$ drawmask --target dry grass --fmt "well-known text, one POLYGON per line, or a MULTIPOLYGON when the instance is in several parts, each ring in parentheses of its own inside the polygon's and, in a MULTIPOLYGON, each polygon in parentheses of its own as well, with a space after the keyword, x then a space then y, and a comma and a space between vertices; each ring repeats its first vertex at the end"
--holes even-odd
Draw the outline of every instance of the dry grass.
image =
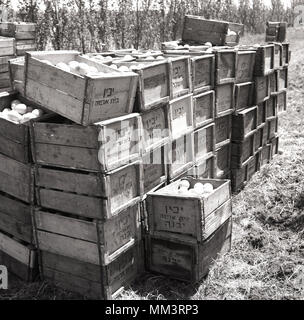
MULTIPOLYGON (((280 142, 280 153, 272 163, 262 168, 242 191, 233 198, 233 243, 232 250, 216 260, 207 278, 198 285, 194 286, 155 275, 146 274, 135 282, 133 286, 122 294, 121 299, 304 299, 304 186, 302 182, 304 178, 304 109, 302 105, 304 96, 304 40, 301 36, 302 30, 289 30, 289 39, 291 43, 292 55, 289 76, 290 83, 288 97, 288 112, 281 116, 279 124, 280 142)), ((64 299, 75 298, 75 296, 41 283, 26 285, 14 280, 11 289, 3 294, 1 298, 12 299, 64 299)), ((242 43, 257 43, 263 41, 262 37, 249 36, 242 43)))

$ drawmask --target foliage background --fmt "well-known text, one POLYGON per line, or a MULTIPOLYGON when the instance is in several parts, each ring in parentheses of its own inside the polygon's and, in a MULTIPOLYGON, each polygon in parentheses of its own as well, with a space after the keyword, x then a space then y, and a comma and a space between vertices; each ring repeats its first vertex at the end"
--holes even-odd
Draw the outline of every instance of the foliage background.
POLYGON ((245 24, 247 31, 251 33, 264 33, 265 21, 288 21, 291 26, 294 18, 293 8, 302 1, 293 0, 290 7, 284 7, 282 0, 271 0, 271 5, 267 7, 262 0, 239 0, 237 6, 233 0, 91 0, 18 0, 18 9, 13 11, 11 0, 0 0, 0 5, 5 6, 9 11, 9 20, 15 19, 21 21, 34 22, 38 23, 38 31, 37 42, 39 50, 48 49, 75 49, 85 52, 101 51, 102 49, 125 48, 130 47, 139 48, 157 48, 161 42, 180 38, 184 14, 202 15, 206 18, 226 20, 245 24))

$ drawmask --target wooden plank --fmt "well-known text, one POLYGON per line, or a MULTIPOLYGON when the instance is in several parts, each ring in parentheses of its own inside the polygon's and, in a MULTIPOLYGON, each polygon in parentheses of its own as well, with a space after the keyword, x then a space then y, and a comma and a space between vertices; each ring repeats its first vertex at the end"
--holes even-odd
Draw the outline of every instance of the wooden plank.
POLYGON ((165 152, 165 147, 162 146, 155 149, 150 152, 143 155, 143 176, 144 194, 150 191, 167 180, 167 155, 165 152))
POLYGON ((193 96, 193 124, 195 129, 196 129, 203 126, 208 124, 214 121, 215 105, 215 92, 213 91, 207 91, 207 92, 199 94, 200 95, 193 96))
POLYGON ((222 84, 217 86, 215 89, 215 95, 216 117, 224 116, 225 115, 229 113, 232 113, 234 109, 234 84, 232 83, 225 83, 227 84, 222 84))
POLYGON ((248 108, 244 110, 234 114, 232 117, 232 140, 235 141, 242 141, 255 130, 256 130, 257 126, 257 108, 255 105, 254 107, 248 108))
POLYGON ((0 212, 1 212, 10 216, 17 221, 18 221, 23 224, 31 225, 31 219, 30 206, 9 196, 6 194, 0 194, 0 212))
POLYGON ((148 111, 141 114, 141 124, 143 137, 142 142, 144 152, 148 152, 153 149, 164 143, 168 140, 169 136, 168 121, 168 114, 166 106, 161 106, 148 111))
POLYGON ((15 160, 19 161, 23 163, 29 163, 31 159, 30 156, 29 145, 26 145, 10 140, 6 137, 5 137, 0 134, 0 153, 1 153, 15 160))
POLYGON ((26 202, 31 202, 32 185, 33 181, 32 182, 31 166, 19 162, 0 154, 0 190, 26 202))
POLYGON ((254 153, 255 142, 254 139, 255 138, 254 134, 252 134, 246 138, 243 142, 232 142, 231 147, 231 167, 234 168, 241 168, 244 162, 248 160, 254 153))
POLYGON ((83 102, 76 99, 72 97, 67 95, 60 91, 46 86, 31 79, 26 79, 25 84, 25 96, 30 100, 38 104, 44 105, 50 110, 63 116, 63 117, 67 117, 71 120, 77 123, 81 123, 82 114, 83 110, 83 102))
POLYGON ((215 62, 215 58, 213 54, 212 55, 210 54, 211 55, 206 55, 202 56, 194 57, 191 58, 192 70, 192 82, 193 92, 194 94, 198 94, 202 92, 210 90, 214 88, 214 82, 215 62))
POLYGON ((215 165, 215 172, 216 178, 219 178, 226 174, 230 169, 231 157, 231 143, 227 143, 221 147, 217 150, 216 149, 215 156, 216 160, 215 165))
POLYGON ((253 97, 254 83, 252 82, 245 82, 247 83, 237 84, 235 86, 235 107, 236 111, 249 107, 253 106, 253 97))
POLYGON ((64 212, 79 215, 85 217, 101 219, 104 216, 103 207, 105 199, 81 195, 65 192, 46 189, 38 189, 38 205, 48 209, 58 210, 64 212))
POLYGON ((82 261, 78 261, 74 259, 60 255, 45 251, 40 252, 41 257, 43 270, 46 268, 59 271, 64 273, 69 274, 85 279, 96 282, 100 282, 101 278, 101 273, 100 266, 93 264, 87 263, 82 261))
POLYGON ((98 160, 98 153, 96 149, 83 148, 77 147, 71 147, 62 145, 58 145, 39 143, 35 143, 35 163, 42 165, 49 165, 57 167, 61 167, 75 169, 86 170, 90 171, 99 172, 100 170, 100 163, 98 160))
POLYGON ((23 264, 28 266, 31 268, 35 267, 34 266, 35 260, 30 248, 22 244, 2 233, 0 233, 0 251, 2 251, 8 255, 12 257, 23 264))
POLYGON ((193 130, 193 113, 192 94, 186 96, 180 97, 170 101, 168 109, 168 117, 170 133, 170 137, 173 139, 177 139, 192 130, 193 130))
POLYGON ((24 241, 28 243, 32 243, 33 239, 33 236, 32 227, 31 223, 27 224, 25 224, 15 219, 12 215, 3 213, 4 212, 0 211, 0 230, 4 231, 5 233, 9 234, 19 240, 20 240, 24 241))
POLYGON ((239 51, 237 52, 236 75, 236 83, 252 82, 253 78, 254 67, 255 61, 255 56, 256 52, 254 51, 239 51))
POLYGON ((51 169, 38 167, 35 171, 36 186, 43 188, 49 189, 62 190, 67 192, 93 196, 96 197, 101 197, 105 195, 104 185, 102 183, 102 179, 96 174, 89 174, 72 172, 68 171, 58 170, 51 169))
POLYGON ((37 229, 51 233, 63 235, 69 237, 92 242, 97 243, 98 239, 97 232, 97 227, 95 222, 77 219, 58 214, 51 213, 37 209, 35 212, 35 220, 37 229))
POLYGON ((270 97, 269 78, 268 76, 263 76, 261 77, 255 77, 255 81, 254 79, 255 85, 255 100, 254 98, 255 104, 259 104, 263 102, 269 98, 270 97))
POLYGON ((73 275, 69 273, 64 273, 57 270, 51 269, 44 267, 44 276, 49 282, 53 283, 59 287, 72 292, 77 293, 90 299, 103 299, 103 296, 101 294, 101 288, 100 283, 92 281, 73 275))
POLYGON ((39 250, 46 251, 60 255, 70 257, 77 260, 99 265, 99 256, 98 249, 96 243, 81 240, 47 232, 39 230, 37 230, 37 236, 39 244, 39 250))
POLYGON ((194 157, 194 139, 192 134, 187 134, 176 140, 174 140, 166 146, 167 150, 168 158, 168 180, 175 178, 185 171, 186 171, 193 165, 194 157))
POLYGON ((216 80, 216 84, 220 84, 232 82, 235 82, 236 72, 236 53, 238 53, 234 50, 220 50, 215 52, 215 64, 216 80))
MULTIPOLYGON (((19 261, 13 257, 0 250, 0 264, 6 266, 8 270, 8 275, 10 279, 11 274, 12 275, 16 276, 24 281, 29 282, 35 281, 35 280, 38 275, 38 269, 37 265, 36 260, 34 266, 32 267, 19 261)), ((32 256, 36 255, 37 254, 33 251, 31 252, 32 256)))
POLYGON ((197 162, 213 153, 215 149, 215 127, 214 123, 199 129, 194 132, 194 149, 195 161, 197 162))
POLYGON ((43 143, 59 145, 64 146, 71 146, 85 148, 98 148, 98 133, 97 126, 89 126, 85 127, 75 124, 71 125, 58 123, 46 122, 42 122, 33 124, 34 132, 35 136, 34 137, 36 143, 43 143))
POLYGON ((216 149, 220 147, 223 144, 227 143, 231 138, 231 123, 232 119, 231 115, 227 115, 227 116, 220 117, 215 119, 215 140, 216 144, 215 147, 216 149))
POLYGON ((168 61, 169 63, 170 95, 171 99, 176 98, 183 95, 188 94, 192 92, 192 87, 190 69, 190 57, 181 57, 175 58, 169 57, 168 61))

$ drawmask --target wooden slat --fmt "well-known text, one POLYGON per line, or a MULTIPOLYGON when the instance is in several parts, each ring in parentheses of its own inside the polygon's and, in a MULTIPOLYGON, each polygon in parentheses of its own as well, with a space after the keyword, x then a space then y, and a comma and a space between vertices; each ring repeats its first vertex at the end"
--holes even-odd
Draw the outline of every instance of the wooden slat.
POLYGON ((39 200, 38 204, 46 208, 57 210, 68 213, 79 215, 85 217, 101 219, 103 216, 103 205, 104 199, 80 195, 59 191, 44 189, 40 189, 37 191, 39 195, 39 200))
POLYGON ((60 255, 66 256, 77 260, 86 262, 91 263, 97 265, 99 264, 99 258, 98 249, 96 243, 94 243, 77 239, 38 230, 37 231, 37 236, 40 250, 46 251, 60 255))
POLYGON ((80 101, 77 99, 67 95, 60 91, 41 84, 31 79, 26 79, 25 90, 25 94, 28 99, 33 101, 38 104, 44 105, 50 110, 74 121, 77 123, 81 123, 83 108, 83 101, 80 101))
POLYGON ((69 237, 78 239, 97 243, 98 238, 96 224, 93 222, 86 221, 68 217, 58 214, 50 213, 38 210, 36 210, 35 215, 36 227, 40 230, 62 235, 69 237))
POLYGON ((50 165, 68 168, 72 168, 85 170, 92 171, 100 171, 100 164, 98 160, 98 155, 96 149, 92 149, 57 145, 40 143, 35 143, 35 157, 38 164, 46 165, 50 165))
POLYGON ((104 187, 101 180, 98 175, 92 174, 84 174, 66 171, 61 170, 57 170, 45 168, 37 168, 35 177, 37 186, 48 189, 55 189, 85 195, 89 195, 93 196, 98 197, 105 195, 104 187))
POLYGON ((29 265, 29 267, 34 267, 33 262, 30 258, 31 254, 31 250, 27 247, 13 239, 1 233, 0 234, 0 251, 4 252, 18 261, 26 265, 29 265))

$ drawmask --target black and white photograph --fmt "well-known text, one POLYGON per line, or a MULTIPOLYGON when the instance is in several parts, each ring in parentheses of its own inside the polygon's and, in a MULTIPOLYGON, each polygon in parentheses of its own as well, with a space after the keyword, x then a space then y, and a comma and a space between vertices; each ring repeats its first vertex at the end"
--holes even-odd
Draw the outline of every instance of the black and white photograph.
POLYGON ((105 304, 100 316, 143 318, 147 315, 203 315, 202 301, 218 300, 304 300, 304 0, 0 0, 0 302, 16 300, 96 300, 105 304))

